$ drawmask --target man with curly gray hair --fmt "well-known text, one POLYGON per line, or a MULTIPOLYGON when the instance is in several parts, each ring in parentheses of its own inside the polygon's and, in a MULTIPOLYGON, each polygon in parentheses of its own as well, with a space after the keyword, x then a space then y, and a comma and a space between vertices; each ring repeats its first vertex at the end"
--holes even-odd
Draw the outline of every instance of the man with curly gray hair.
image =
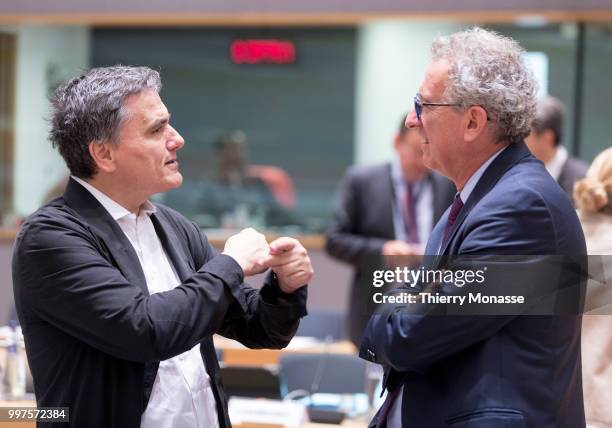
POLYGON ((50 139, 64 159, 72 175, 63 196, 40 208, 26 220, 17 238, 13 258, 13 278, 16 307, 23 331, 38 407, 69 407, 70 426, 201 428, 228 427, 230 423, 212 336, 217 333, 240 341, 248 347, 286 347, 306 310, 306 286, 313 274, 306 250, 297 240, 284 236, 271 242, 253 229, 246 229, 228 239, 221 254, 214 248, 195 224, 169 208, 148 201, 153 194, 174 189, 182 183, 177 154, 186 142, 170 124, 170 114, 160 98, 161 81, 158 72, 146 67, 116 66, 92 69, 61 86, 52 97, 52 124, 50 139), (271 269, 260 291, 245 285, 242 279, 271 269))
MULTIPOLYGON (((453 203, 441 218, 429 237, 424 269, 443 270, 458 265, 462 257, 490 259, 494 255, 519 255, 530 260, 542 256, 586 255, 584 236, 570 201, 541 164, 531 154, 523 141, 530 131, 536 103, 536 82, 523 60, 523 49, 513 40, 479 27, 436 39, 432 47, 433 58, 406 121, 406 126, 420 134, 424 164, 453 180, 457 190, 453 203)), ((584 427, 580 363, 580 317, 575 315, 534 317, 495 312, 493 317, 458 311, 460 316, 432 316, 405 305, 384 305, 368 322, 360 350, 361 357, 386 366, 385 387, 388 391, 387 399, 372 422, 371 427, 527 427, 584 427)), ((411 284, 407 292, 437 290, 441 293, 455 294, 464 286, 452 278, 440 284, 411 284)), ((515 291, 518 274, 501 265, 503 283, 494 285, 505 293, 515 291)), ((485 282, 478 291, 486 293, 491 281, 485 282)), ((526 276, 529 290, 532 285, 533 276, 526 276)), ((487 269, 486 261, 472 266, 487 269)), ((556 293, 562 286, 553 282, 552 288, 556 293)), ((448 312, 439 306, 430 310, 448 312)))

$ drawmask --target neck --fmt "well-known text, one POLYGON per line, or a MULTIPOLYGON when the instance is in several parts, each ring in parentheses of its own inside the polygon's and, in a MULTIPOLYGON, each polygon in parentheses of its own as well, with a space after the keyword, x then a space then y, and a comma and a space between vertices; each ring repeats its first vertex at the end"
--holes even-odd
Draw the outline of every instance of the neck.
POLYGON ((548 164, 549 163, 553 160, 557 153, 558 147, 553 145, 547 150, 542 154, 542 159, 541 159, 544 164, 548 164))
POLYGON ((454 183, 457 189, 457 192, 461 192, 469 179, 490 157, 507 146, 507 144, 494 144, 492 147, 482 151, 475 155, 473 154, 469 157, 465 158, 461 163, 458 163, 459 167, 455 174, 449 176, 454 183))
POLYGON ((408 174, 404 173, 403 176, 404 176, 404 180, 408 183, 415 183, 419 181, 425 176, 425 172, 421 172, 421 173, 414 174, 416 173, 408 174))
POLYGON ((145 203, 148 198, 140 195, 136 195, 128 193, 127 185, 118 186, 102 177, 97 176, 92 178, 83 179, 88 183, 117 203, 132 213, 137 214, 141 205, 145 203))

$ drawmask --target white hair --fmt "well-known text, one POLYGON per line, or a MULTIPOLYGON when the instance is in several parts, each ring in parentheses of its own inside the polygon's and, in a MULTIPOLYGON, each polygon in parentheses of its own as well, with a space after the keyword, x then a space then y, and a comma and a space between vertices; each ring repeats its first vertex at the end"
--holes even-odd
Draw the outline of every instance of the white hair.
POLYGON ((437 38, 432 45, 433 60, 446 60, 449 64, 449 73, 448 84, 444 94, 447 100, 465 107, 476 105, 483 107, 492 121, 496 124, 498 141, 514 142, 521 141, 530 133, 531 124, 535 116, 537 84, 534 77, 523 58, 524 51, 517 42, 512 39, 478 27, 474 27, 468 30, 437 38))

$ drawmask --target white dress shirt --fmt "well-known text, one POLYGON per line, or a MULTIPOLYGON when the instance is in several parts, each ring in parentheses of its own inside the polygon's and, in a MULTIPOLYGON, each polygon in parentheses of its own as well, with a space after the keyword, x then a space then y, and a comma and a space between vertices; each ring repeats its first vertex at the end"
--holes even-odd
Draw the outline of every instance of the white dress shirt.
POLYGON ((557 148, 555 155, 549 162, 545 164, 545 167, 552 177, 553 177, 557 182, 561 174, 563 166, 567 160, 568 156, 568 153, 565 147, 560 145, 557 148))
POLYGON ((488 167, 508 146, 504 146, 503 148, 499 150, 487 159, 472 175, 465 184, 461 192, 460 193, 460 197, 464 205, 466 203, 469 197, 488 167))
MULTIPOLYGON (((215 399, 211 388, 209 376, 204 366, 200 352, 200 345, 198 344, 191 349, 172 358, 160 362, 147 407, 141 418, 141 428, 218 428, 218 419, 215 399)), ((85 181, 75 177, 71 177, 88 190, 110 214, 125 234, 135 250, 144 273, 148 289, 150 294, 171 290, 181 283, 163 248, 150 217, 156 210, 155 206, 148 201, 141 206, 137 215, 129 211, 85 181)))
MULTIPOLYGON (((426 176, 413 184, 416 204, 415 209, 417 219, 417 227, 420 244, 424 246, 428 239, 433 226, 433 186, 430 178, 426 176)), ((393 217, 395 237, 396 240, 407 241, 405 219, 407 215, 406 210, 406 182, 401 169, 399 157, 395 156, 391 163, 391 173, 394 197, 393 206, 393 217)))

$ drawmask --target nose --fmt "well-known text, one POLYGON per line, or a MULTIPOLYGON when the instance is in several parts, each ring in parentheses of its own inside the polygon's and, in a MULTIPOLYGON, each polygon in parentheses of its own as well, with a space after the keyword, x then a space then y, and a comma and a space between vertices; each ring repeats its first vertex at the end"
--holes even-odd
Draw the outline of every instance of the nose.
POLYGON ((405 127, 409 129, 419 127, 421 124, 419 120, 417 119, 416 112, 413 108, 408 114, 405 121, 405 127))
POLYGON ((184 146, 185 142, 182 136, 173 127, 169 125, 169 126, 171 133, 170 137, 168 141, 168 148, 170 151, 174 151, 179 150, 184 146))

